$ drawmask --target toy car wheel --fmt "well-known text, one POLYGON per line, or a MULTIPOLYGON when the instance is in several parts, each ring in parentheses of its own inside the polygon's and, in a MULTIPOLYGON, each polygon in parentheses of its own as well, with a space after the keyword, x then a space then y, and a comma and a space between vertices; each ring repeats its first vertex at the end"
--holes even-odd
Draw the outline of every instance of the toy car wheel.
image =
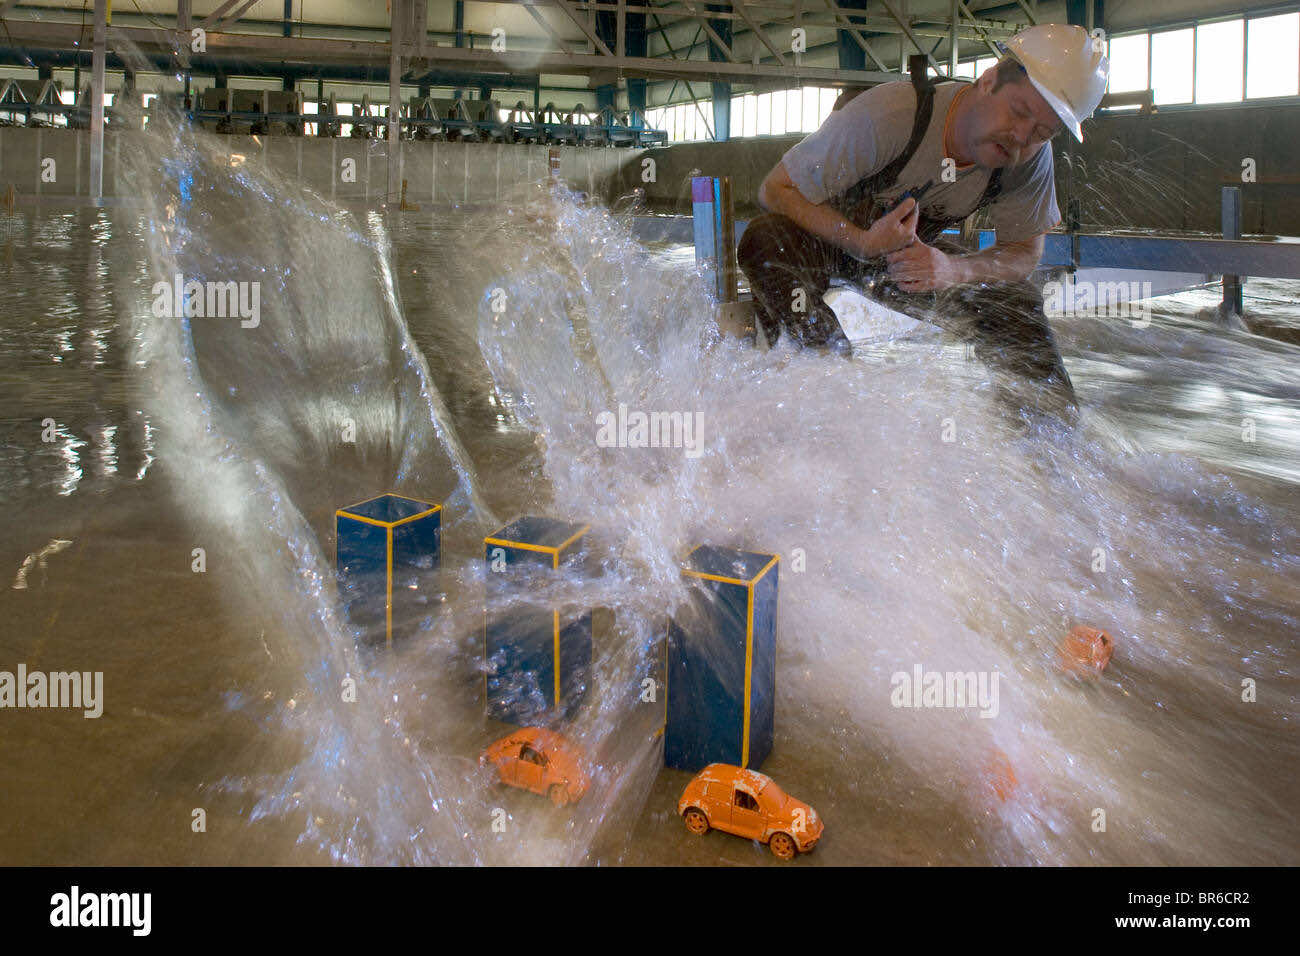
POLYGON ((770 838, 769 847, 774 855, 783 860, 793 859, 797 852, 797 848, 793 838, 784 833, 776 833, 770 838))
POLYGON ((707 818, 702 811, 695 808, 688 808, 683 815, 683 817, 687 830, 696 835, 703 835, 707 833, 710 828, 707 818))
POLYGON ((568 804, 569 800, 569 795, 565 787, 559 784, 555 784, 550 787, 548 791, 548 796, 552 804, 557 808, 561 808, 568 804))

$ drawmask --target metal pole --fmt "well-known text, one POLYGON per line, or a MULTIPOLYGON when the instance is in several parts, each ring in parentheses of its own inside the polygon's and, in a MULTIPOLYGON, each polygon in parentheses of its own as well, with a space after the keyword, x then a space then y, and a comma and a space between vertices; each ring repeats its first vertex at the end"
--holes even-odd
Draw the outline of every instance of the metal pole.
POLYGON ((388 163, 387 186, 388 199, 389 203, 399 201, 401 140, 400 131, 401 91, 400 92, 402 26, 408 11, 407 0, 392 0, 390 23, 390 68, 389 101, 387 129, 387 153, 388 163))
POLYGON ((187 82, 189 80, 191 63, 190 57, 192 40, 191 32, 192 28, 192 0, 177 0, 177 20, 179 59, 184 70, 187 82))
POLYGON ((718 272, 719 298, 722 303, 734 303, 737 298, 738 265, 735 232, 735 217, 731 181, 730 177, 720 177, 717 181, 717 213, 719 222, 718 235, 719 246, 717 252, 719 267, 718 272))
POLYGON ((949 64, 949 79, 955 77, 958 68, 959 50, 958 25, 959 21, 959 13, 958 0, 952 0, 951 9, 949 64))
POLYGON ((107 17, 108 0, 95 0, 94 14, 91 97, 90 112, 91 152, 90 157, 90 190, 92 201, 99 203, 103 196, 104 101, 107 17))
MULTIPOLYGON (((1223 186, 1221 194, 1221 222, 1223 238, 1230 240, 1240 240, 1242 220, 1241 197, 1240 188, 1235 186, 1223 186)), ((1244 310, 1243 279, 1238 275, 1224 274, 1222 280, 1223 291, 1222 310, 1225 316, 1229 313, 1241 316, 1244 310)))

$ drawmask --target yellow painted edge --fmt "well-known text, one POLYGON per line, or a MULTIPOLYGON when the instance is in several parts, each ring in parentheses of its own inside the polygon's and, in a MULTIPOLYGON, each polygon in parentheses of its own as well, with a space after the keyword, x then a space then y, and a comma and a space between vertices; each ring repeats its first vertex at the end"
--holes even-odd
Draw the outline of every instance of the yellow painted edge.
POLYGON ((553 548, 548 548, 543 546, 505 540, 492 537, 484 537, 485 544, 514 548, 542 553, 550 554, 554 557, 559 555, 559 549, 553 548))
POLYGON ((719 576, 691 570, 683 568, 682 573, 686 575, 707 580, 715 581, 747 587, 752 586, 751 583, 742 579, 719 576))
POLYGON ((668 643, 671 626, 671 618, 666 625, 663 643, 662 669, 660 675, 661 682, 664 693, 663 721, 659 733, 664 733, 666 729, 668 710, 668 695, 670 691, 668 677, 668 643))
MULTIPOLYGON (((485 537, 484 543, 506 547, 510 547, 542 553, 550 554, 558 559, 559 554, 590 529, 590 525, 585 525, 576 533, 556 547, 550 547, 529 543, 491 537, 485 537)), ((554 567, 559 567, 557 562, 554 567)))
POLYGON ((388 527, 426 516, 432 512, 441 510, 441 505, 393 492, 386 492, 336 510, 335 514, 383 527, 388 527), (347 513, 347 509, 358 507, 386 496, 397 497, 416 502, 427 506, 429 510, 417 515, 394 522, 384 522, 347 513))
MULTIPOLYGON (((553 664, 554 706, 558 709, 560 705, 561 691, 561 648, 559 614, 558 609, 553 609, 553 664)), ((559 548, 553 555, 553 569, 557 569, 559 562, 559 548)))
POLYGON ((397 521, 392 523, 392 526, 395 527, 424 518, 430 515, 438 512, 442 510, 442 505, 437 505, 425 511, 397 521))
POLYGON ((553 647, 554 699, 556 708, 560 707, 561 697, 561 676, 560 669, 561 649, 559 613, 556 609, 553 613, 553 647))
POLYGON ((779 563, 780 557, 779 555, 773 555, 771 560, 755 575, 751 582, 752 584, 756 584, 773 566, 779 563))
POLYGON ((384 522, 374 519, 349 513, 341 509, 336 511, 336 518, 343 518, 387 529, 392 527, 391 523, 384 522))
POLYGON ((393 529, 389 526, 386 531, 386 557, 387 561, 386 590, 386 643, 388 647, 392 647, 392 586, 393 564, 393 529))
POLYGON ((752 688, 753 644, 753 608, 754 592, 751 585, 747 590, 747 609, 744 688, 742 753, 741 766, 747 768, 749 760, 751 696, 752 688))
MULTIPOLYGON (((771 555, 771 560, 749 580, 709 574, 684 567, 681 569, 683 574, 699 578, 750 587, 757 583, 768 570, 780 560, 780 555, 771 555)), ((698 546, 687 555, 687 559, 692 555, 703 546, 698 546)), ((767 554, 764 552, 748 552, 755 554, 767 554)))
POLYGON ((562 552, 570 546, 576 540, 586 534, 591 525, 584 525, 580 530, 558 546, 557 553, 562 552))

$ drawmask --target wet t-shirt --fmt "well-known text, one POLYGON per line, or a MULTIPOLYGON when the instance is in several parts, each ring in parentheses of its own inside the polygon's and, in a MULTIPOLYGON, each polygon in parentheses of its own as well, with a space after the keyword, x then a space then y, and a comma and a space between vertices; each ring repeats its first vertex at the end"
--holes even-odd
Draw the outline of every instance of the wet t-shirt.
MULTIPOLYGON (((790 149, 781 160, 791 180, 805 198, 815 204, 828 203, 845 213, 844 194, 860 181, 875 174, 903 153, 910 139, 918 100, 910 80, 879 85, 863 92, 829 117, 820 128, 790 149)), ((992 170, 974 166, 955 168, 956 182, 943 182, 944 128, 948 110, 957 94, 970 84, 943 81, 935 86, 933 110, 924 138, 894 183, 875 195, 887 204, 906 191, 934 183, 919 201, 922 214, 930 218, 960 220, 973 212, 991 177, 992 170)), ((999 241, 1013 242, 1031 238, 1052 229, 1061 219, 1055 198, 1052 146, 1049 142, 1021 164, 1003 169, 1000 193, 986 209, 999 241)))

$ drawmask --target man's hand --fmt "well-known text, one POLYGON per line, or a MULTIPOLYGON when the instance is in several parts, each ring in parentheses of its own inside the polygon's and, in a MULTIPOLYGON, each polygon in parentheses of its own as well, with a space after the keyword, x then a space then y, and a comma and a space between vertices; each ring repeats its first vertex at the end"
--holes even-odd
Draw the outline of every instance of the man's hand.
POLYGON ((896 208, 875 220, 865 232, 859 232, 858 240, 850 251, 856 258, 864 260, 886 255, 902 248, 915 241, 919 212, 914 198, 908 196, 896 208))
POLYGON ((902 291, 912 293, 939 290, 958 284, 966 280, 960 259, 918 240, 887 255, 888 275, 902 291))

